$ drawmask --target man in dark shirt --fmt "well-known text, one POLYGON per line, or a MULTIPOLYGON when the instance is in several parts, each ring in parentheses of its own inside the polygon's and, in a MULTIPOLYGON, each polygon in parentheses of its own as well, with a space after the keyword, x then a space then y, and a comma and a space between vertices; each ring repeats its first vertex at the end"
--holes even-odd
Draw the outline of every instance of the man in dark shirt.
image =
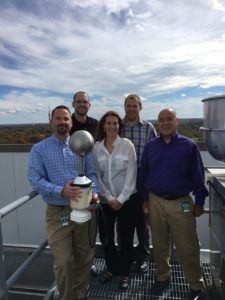
POLYGON ((156 275, 154 288, 162 290, 169 285, 171 275, 170 258, 171 240, 175 245, 177 254, 186 279, 190 286, 190 293, 187 299, 194 299, 203 293, 204 287, 201 267, 200 266, 200 251, 198 237, 196 231, 196 221, 195 217, 199 217, 204 211, 204 203, 205 199, 208 194, 204 184, 204 169, 201 157, 196 143, 186 137, 182 136, 177 133, 177 128, 179 121, 174 111, 170 109, 164 109, 159 113, 158 120, 159 136, 146 143, 143 153, 141 164, 141 179, 143 198, 145 201, 143 206, 145 213, 149 213, 149 218, 152 235, 153 249, 154 258, 156 265, 156 275), (195 200, 195 205, 193 202, 190 193, 193 193, 195 200))
MULTIPOLYGON (((73 99, 72 105, 74 109, 74 113, 72 115, 72 126, 70 131, 70 135, 79 130, 85 130, 91 133, 94 139, 96 141, 98 125, 98 120, 88 116, 87 114, 89 110, 91 105, 89 97, 87 93, 83 91, 78 91, 78 92, 74 94, 73 99)), ((94 263, 91 268, 92 274, 97 275, 98 269, 97 271, 97 267, 94 263)))
POLYGON ((81 130, 85 130, 91 133, 95 140, 96 138, 98 122, 97 120, 93 118, 88 116, 87 114, 90 108, 90 102, 89 97, 87 93, 83 91, 78 91, 80 92, 75 93, 73 99, 72 105, 74 108, 74 112, 72 115, 72 122, 73 124, 70 133, 70 135, 76 131, 81 130))

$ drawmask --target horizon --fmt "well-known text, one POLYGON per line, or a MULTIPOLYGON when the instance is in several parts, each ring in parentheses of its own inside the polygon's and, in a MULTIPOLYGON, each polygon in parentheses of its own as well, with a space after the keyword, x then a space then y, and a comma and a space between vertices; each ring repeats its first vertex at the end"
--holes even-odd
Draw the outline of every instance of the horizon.
MULTIPOLYGON (((4 123, 0 123, 0 127, 3 126, 16 126, 33 125, 49 125, 49 122, 32 122, 30 123, 9 123, 11 124, 4 123)), ((203 118, 201 117, 197 117, 195 118, 179 118, 179 119, 181 122, 185 120, 199 120, 203 121, 203 118)), ((146 121, 153 122, 157 122, 157 119, 145 119, 146 121)))
POLYGON ((225 2, 221 0, 174 1, 158 0, 105 0, 101 1, 91 0, 48 0, 31 1, 8 0, 1 2, 0 25, 0 122, 6 124, 19 124, 48 122, 48 112, 58 105, 65 105, 71 108, 72 97, 75 92, 83 90, 89 94, 91 103, 89 115, 99 119, 107 110, 117 110, 122 116, 124 99, 130 92, 141 96, 143 103, 142 118, 154 120, 160 110, 169 107, 175 110, 180 118, 203 118, 203 105, 200 101, 206 98, 225 94, 225 2))

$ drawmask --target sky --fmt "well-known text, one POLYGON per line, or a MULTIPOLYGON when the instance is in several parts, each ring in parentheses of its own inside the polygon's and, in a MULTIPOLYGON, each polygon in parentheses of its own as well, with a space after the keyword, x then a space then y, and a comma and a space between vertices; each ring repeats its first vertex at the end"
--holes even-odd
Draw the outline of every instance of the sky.
POLYGON ((142 119, 156 119, 160 110, 167 107, 175 109, 180 118, 196 118, 203 117, 203 106, 202 99, 214 96, 225 94, 225 0, 73 0, 0 0, 0 124, 37 123, 48 122, 48 112, 58 105, 66 105, 72 108, 71 104, 74 93, 81 90, 85 91, 90 95, 91 105, 89 115, 98 119, 108 110, 117 110, 123 118, 124 112, 123 105, 125 97, 131 92, 141 96, 143 102, 142 119))

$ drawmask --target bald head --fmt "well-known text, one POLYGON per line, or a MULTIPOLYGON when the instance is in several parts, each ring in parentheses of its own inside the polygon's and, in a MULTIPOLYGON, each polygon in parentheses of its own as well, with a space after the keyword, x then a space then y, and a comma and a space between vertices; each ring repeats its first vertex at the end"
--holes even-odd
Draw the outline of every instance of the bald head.
POLYGON ((174 116, 176 118, 177 118, 177 114, 176 113, 173 109, 169 108, 165 108, 167 109, 164 109, 159 112, 158 119, 159 121, 160 116, 166 114, 170 114, 174 116))
POLYGON ((177 132, 177 128, 179 123, 179 119, 178 119, 175 111, 169 108, 168 108, 161 110, 158 116, 158 126, 161 137, 166 141, 170 141, 172 136, 177 132))

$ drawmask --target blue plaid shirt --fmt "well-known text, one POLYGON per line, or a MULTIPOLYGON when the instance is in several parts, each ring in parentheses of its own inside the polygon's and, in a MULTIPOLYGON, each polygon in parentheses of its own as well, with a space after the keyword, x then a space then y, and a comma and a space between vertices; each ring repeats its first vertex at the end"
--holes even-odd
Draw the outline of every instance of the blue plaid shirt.
POLYGON ((123 123, 124 125, 122 135, 132 141, 135 147, 136 152, 137 156, 137 164, 138 168, 140 168, 141 158, 145 143, 156 136, 156 132, 154 126, 148 121, 141 120, 140 117, 138 123, 132 126, 130 126, 126 123, 126 119, 124 117, 123 123))
MULTIPOLYGON (((69 205, 69 199, 61 197, 61 192, 64 186, 70 181, 75 179, 79 174, 79 157, 71 151, 68 144, 69 138, 64 142, 59 140, 53 134, 52 136, 38 143, 33 146, 30 154, 28 172, 29 181, 34 190, 38 192, 46 203, 53 205, 65 206, 69 205)), ((98 193, 97 178, 94 162, 92 154, 88 154, 85 158, 85 175, 94 183, 93 193, 98 193)))

